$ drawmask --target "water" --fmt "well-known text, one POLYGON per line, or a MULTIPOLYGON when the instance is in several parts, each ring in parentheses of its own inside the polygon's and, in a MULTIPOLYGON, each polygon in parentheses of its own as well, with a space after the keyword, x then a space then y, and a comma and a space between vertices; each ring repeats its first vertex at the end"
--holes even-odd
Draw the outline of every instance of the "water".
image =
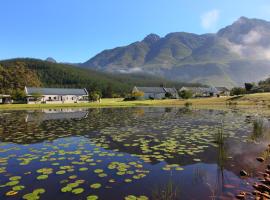
POLYGON ((101 109, 68 109, 33 111, 0 111, 0 200, 27 199, 61 200, 104 199, 115 200, 128 199, 173 199, 232 199, 239 191, 252 189, 252 184, 255 179, 256 172, 264 167, 254 159, 263 153, 270 138, 267 137, 268 129, 264 127, 261 132, 254 131, 254 117, 235 111, 191 110, 183 108, 105 108, 101 109), (243 168, 251 174, 251 178, 241 178, 238 173, 243 168), (217 142, 218 132, 222 129, 223 134, 222 141, 217 142))

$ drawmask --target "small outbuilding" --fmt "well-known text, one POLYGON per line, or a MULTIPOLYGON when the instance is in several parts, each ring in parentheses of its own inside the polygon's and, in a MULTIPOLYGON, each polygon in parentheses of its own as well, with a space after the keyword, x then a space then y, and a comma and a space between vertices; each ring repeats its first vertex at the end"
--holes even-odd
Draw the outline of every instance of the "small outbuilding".
POLYGON ((0 104, 11 104, 12 102, 12 100, 11 95, 8 95, 0 94, 0 104))
POLYGON ((48 103, 46 104, 53 103, 81 103, 88 102, 89 97, 88 96, 88 92, 85 88, 83 89, 60 88, 43 88, 29 87, 25 87, 25 91, 28 105, 29 104, 38 103, 48 103))

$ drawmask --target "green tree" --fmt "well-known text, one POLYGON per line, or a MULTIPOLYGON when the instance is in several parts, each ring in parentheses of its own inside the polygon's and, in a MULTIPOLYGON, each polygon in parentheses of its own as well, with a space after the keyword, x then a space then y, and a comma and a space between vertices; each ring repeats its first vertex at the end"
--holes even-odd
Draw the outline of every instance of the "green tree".
POLYGON ((231 89, 230 94, 231 96, 235 95, 239 95, 246 94, 246 89, 241 87, 235 87, 231 89))
POLYGON ((97 91, 93 91, 89 93, 89 100, 94 101, 98 101, 99 100, 101 96, 99 92, 97 91))
POLYGON ((165 97, 170 99, 174 97, 173 96, 170 92, 166 92, 165 95, 165 97))
POLYGON ((247 92, 251 91, 252 87, 253 89, 254 83, 245 83, 245 88, 247 92))
POLYGON ((17 90, 13 90, 11 94, 12 99, 16 101, 24 101, 26 97, 26 95, 24 91, 25 90, 15 89, 17 90))
POLYGON ((179 95, 180 97, 184 99, 188 99, 192 97, 193 95, 191 91, 188 90, 184 90, 180 92, 179 95))
POLYGON ((134 92, 132 92, 132 97, 136 100, 142 99, 144 96, 144 92, 138 91, 134 92))
POLYGON ((34 93, 30 95, 34 98, 34 101, 41 101, 43 95, 40 93, 34 93))

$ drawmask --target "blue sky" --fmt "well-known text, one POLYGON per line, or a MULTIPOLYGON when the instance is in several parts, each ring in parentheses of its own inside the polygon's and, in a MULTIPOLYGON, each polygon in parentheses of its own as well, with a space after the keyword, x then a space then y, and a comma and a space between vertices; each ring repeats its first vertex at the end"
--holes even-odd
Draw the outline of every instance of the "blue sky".
POLYGON ((180 31, 191 32, 200 34, 210 32, 214 32, 223 27, 230 24, 241 16, 253 18, 262 18, 270 21, 270 0, 221 0, 188 0, 43 0, 0 0, 0 46, 0 59, 4 59, 16 57, 31 57, 44 59, 50 56, 61 62, 84 62, 102 50, 128 44, 135 41, 142 40, 148 33, 154 33, 163 36, 170 32, 176 32, 180 31))

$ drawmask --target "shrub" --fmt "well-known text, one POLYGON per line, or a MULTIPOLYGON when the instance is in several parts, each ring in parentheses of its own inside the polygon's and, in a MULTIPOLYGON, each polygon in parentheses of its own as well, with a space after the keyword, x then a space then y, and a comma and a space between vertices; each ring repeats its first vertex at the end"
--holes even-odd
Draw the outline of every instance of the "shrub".
POLYGON ((144 97, 144 92, 138 91, 134 92, 132 92, 132 97, 136 99, 136 100, 141 99, 144 97))
POLYGON ((230 94, 232 96, 237 95, 246 94, 246 89, 244 88, 239 87, 235 87, 231 89, 230 94))
POLYGON ((90 92, 89 95, 89 100, 94 101, 98 101, 99 100, 101 96, 98 91, 92 91, 94 92, 90 92))
POLYGON ((184 90, 180 92, 179 95, 180 97, 184 99, 188 99, 192 97, 192 95, 193 95, 191 91, 187 90, 184 90))
POLYGON ((166 92, 165 95, 165 97, 170 99, 174 97, 173 96, 170 92, 166 92))
POLYGON ((26 95, 24 91, 25 90, 15 89, 17 90, 13 90, 11 94, 12 99, 16 101, 25 101, 26 95))
POLYGON ((41 101, 43 95, 40 93, 33 93, 31 96, 33 97, 34 101, 41 101))

